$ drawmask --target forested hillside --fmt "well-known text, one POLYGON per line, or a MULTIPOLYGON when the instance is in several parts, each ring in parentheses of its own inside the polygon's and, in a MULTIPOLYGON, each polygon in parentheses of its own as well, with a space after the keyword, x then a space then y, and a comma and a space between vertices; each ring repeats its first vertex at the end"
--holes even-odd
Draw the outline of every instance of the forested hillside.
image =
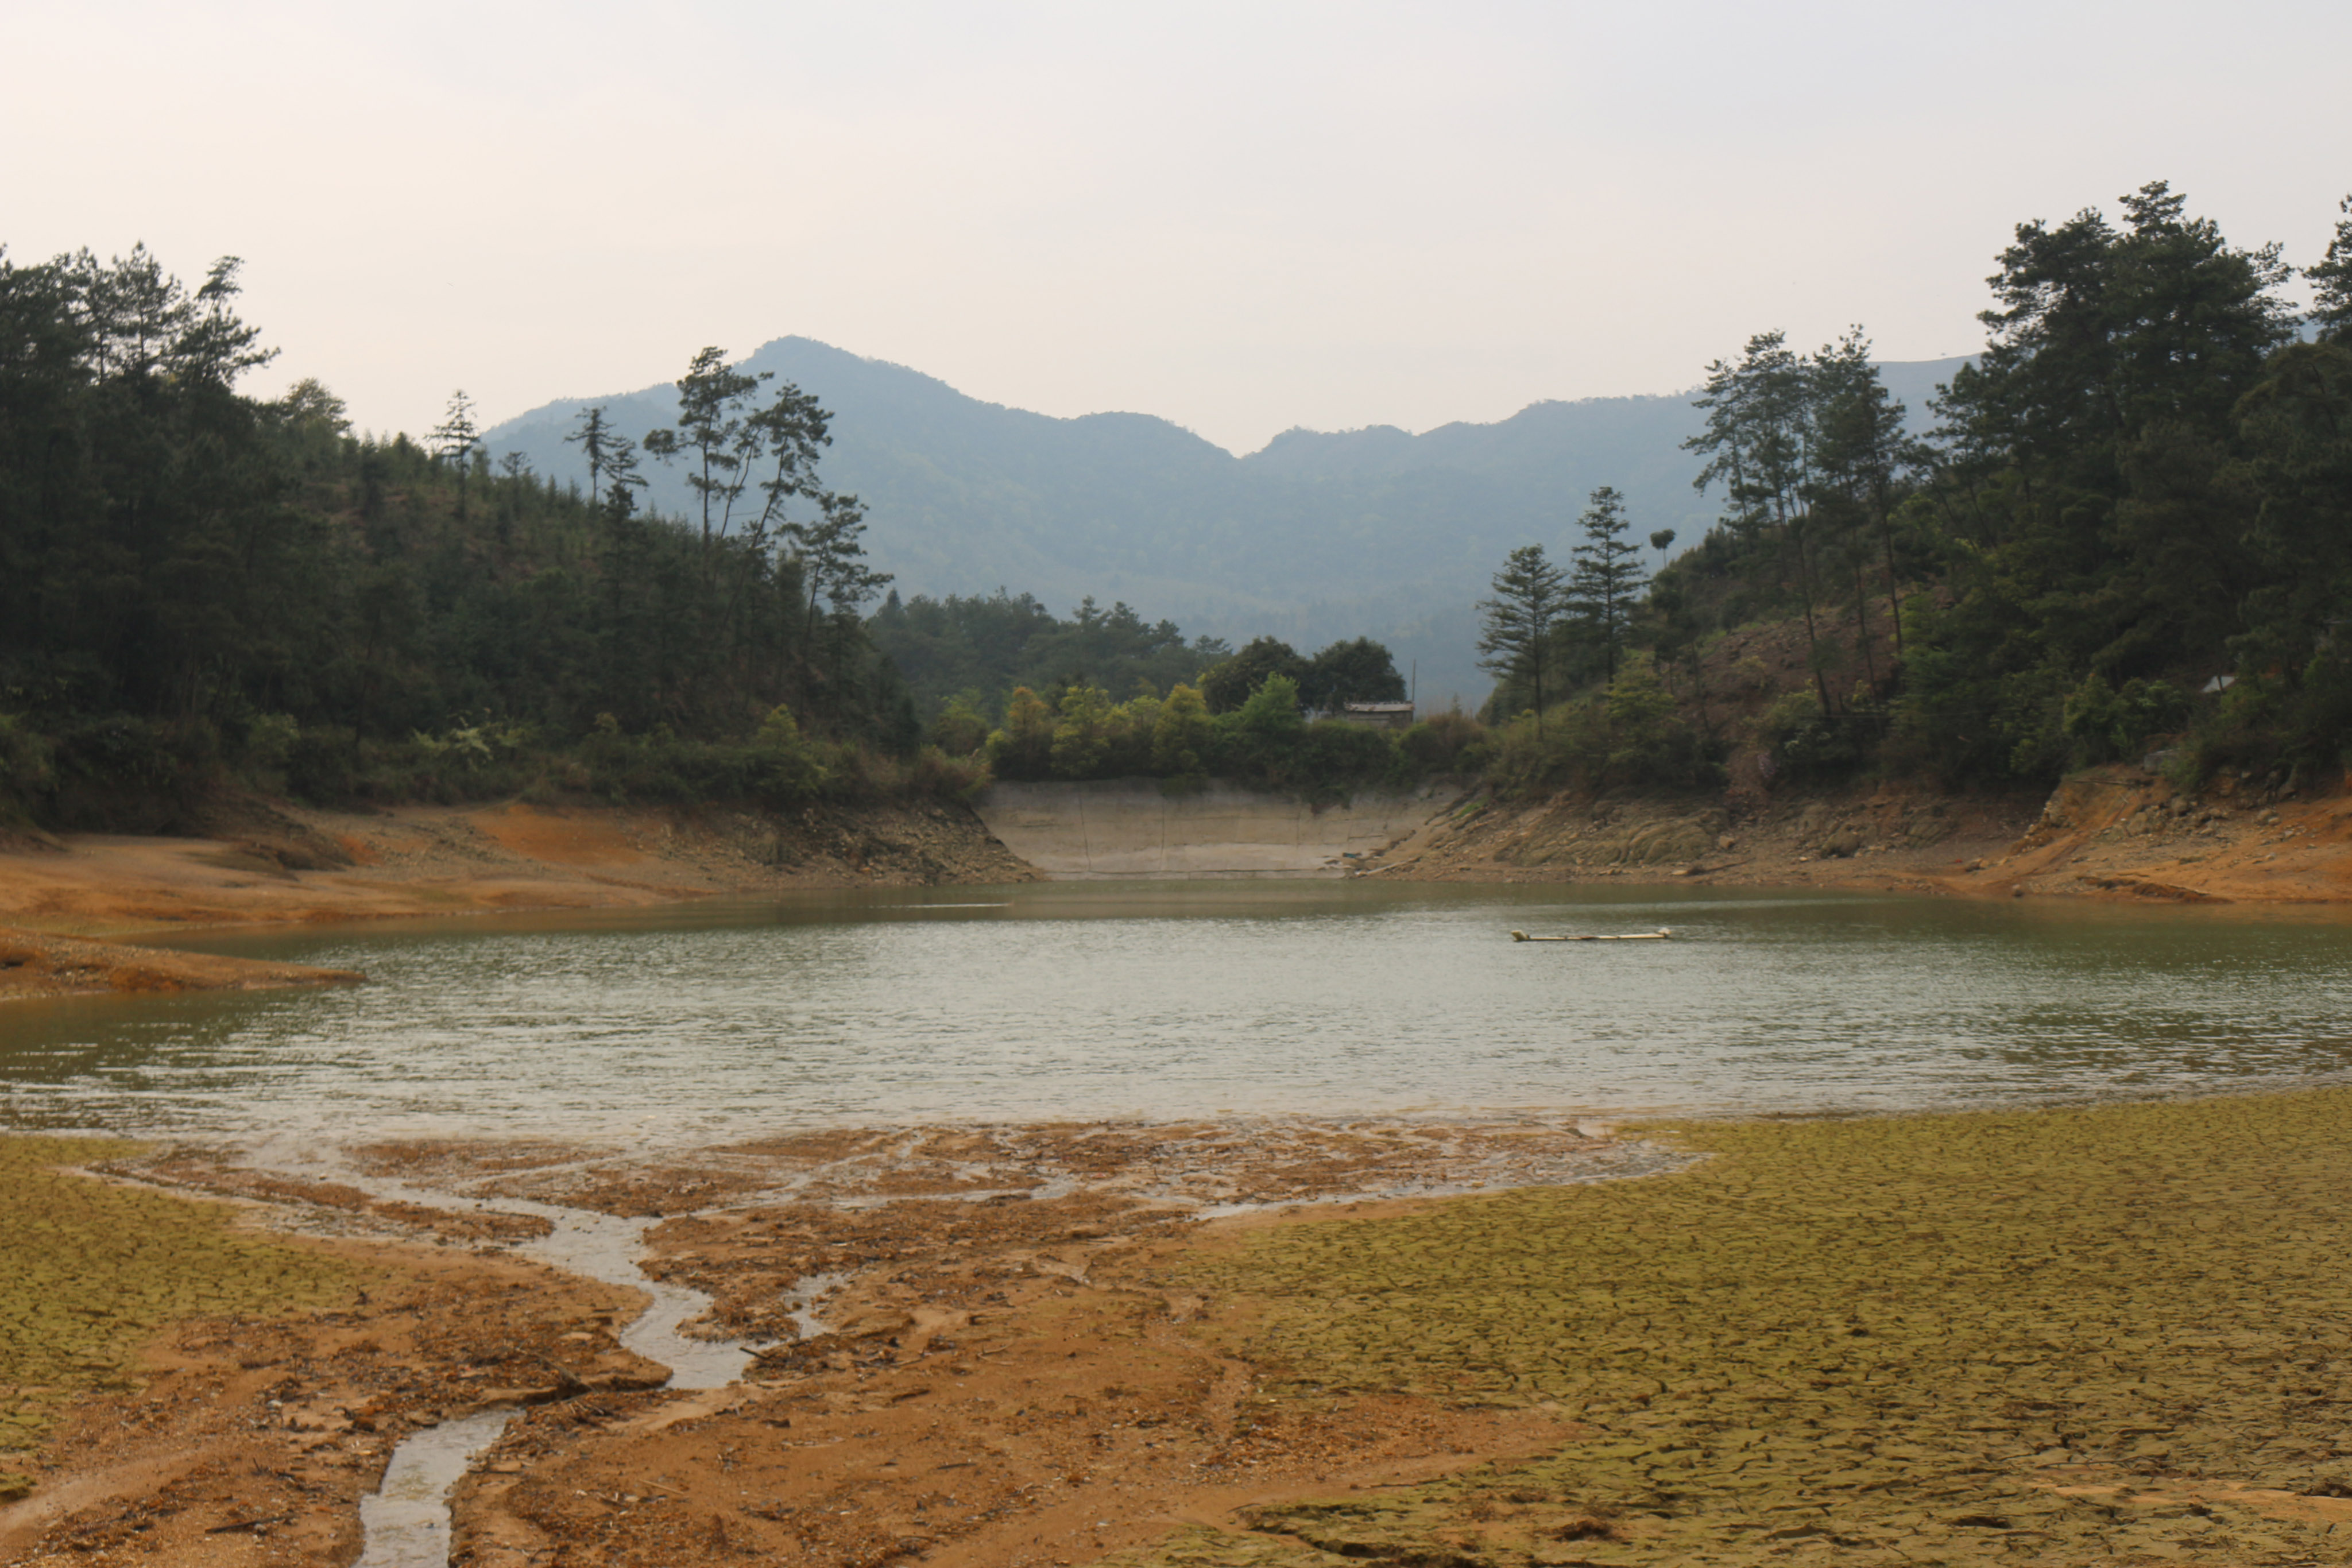
POLYGON ((311 381, 268 401, 237 389, 271 354, 237 312, 234 259, 190 291, 142 249, 109 264, 85 254, 26 267, 0 259, 0 825, 195 827, 225 786, 288 792, 318 802, 524 796, 765 802, 964 791, 990 776, 1094 778, 1110 768, 1196 780, 1215 774, 1323 795, 1452 763, 1454 750, 1306 720, 1298 683, 1325 704, 1402 690, 1385 651, 1359 639, 1310 662, 1267 639, 1236 661, 1226 644, 1086 599, 1066 622, 1026 596, 900 598, 866 559, 865 505, 820 476, 835 418, 812 392, 704 349, 671 392, 667 422, 627 434, 605 409, 588 410, 565 434, 587 483, 540 473, 518 453, 491 461, 462 392, 424 441, 354 435, 333 392, 311 381), (666 511, 643 501, 656 464, 683 477, 684 497, 666 511))
MULTIPOLYGON (((1709 369, 1690 448, 1723 520, 1662 573, 1633 613, 1613 627, 1559 563, 1515 554, 1486 607, 1486 659, 1506 683, 1496 711, 1517 715, 1504 740, 1498 775, 1528 789, 1639 781, 1765 785, 1782 776, 1829 780, 1872 769, 1961 783, 2050 780, 2070 768, 2151 754, 2190 777, 2225 767, 2290 787, 2340 783, 2352 727, 2352 215, 2306 271, 2315 297, 2307 312, 2289 297, 2295 270, 2274 246, 2236 247, 2165 184, 2125 197, 2119 221, 2088 210, 2063 223, 2021 224, 1992 277, 1988 350, 1931 400, 1932 432, 1923 440, 1857 335, 1808 355, 1767 332, 1709 369), (1619 641, 1633 653, 1612 684, 1603 664, 1619 641)), ((1604 539, 1590 527, 1575 560, 1589 577, 1604 539)))
POLYGON ((824 412, 793 389, 745 388, 690 408, 653 444, 684 448, 753 427, 766 511, 752 524, 719 533, 641 510, 635 453, 608 442, 595 501, 518 461, 489 463, 461 394, 427 444, 356 438, 331 391, 308 382, 276 402, 244 396, 238 381, 270 356, 236 310, 236 261, 223 260, 191 291, 142 250, 110 265, 85 254, 32 266, 0 260, 0 809, 55 823, 183 821, 209 783, 227 775, 324 800, 563 787, 674 798, 724 793, 777 799, 908 785, 919 727, 907 694, 866 635, 860 612, 882 586, 860 559, 856 504, 818 482, 824 412))
POLYGON ((1716 363, 1670 423, 1662 399, 1538 407, 1497 426, 1283 438, 1245 461, 1139 415, 1060 422, 978 404, 910 373, 837 355, 907 419, 865 436, 811 387, 706 348, 657 399, 573 409, 543 456, 490 451, 462 393, 426 438, 356 436, 331 391, 308 381, 271 401, 238 390, 269 352, 238 312, 233 258, 189 289, 148 255, 0 265, 0 812, 57 825, 183 822, 223 779, 322 800, 590 793, 611 799, 785 800, 967 789, 987 778, 1229 777, 1324 798, 1370 784, 1478 773, 1509 791, 1629 786, 1749 791, 1879 773, 1969 786, 2043 783, 2077 766, 2150 755, 2189 776, 2227 767, 2289 787, 2340 781, 2352 733, 2352 201, 2330 248, 2298 272, 2275 248, 2236 246, 2163 184, 2059 224, 2026 223, 1996 262, 1986 350, 1929 394, 1875 361, 1861 330, 1808 352, 1768 330, 1716 363), (1302 640, 1272 604, 1370 604, 1375 582, 1456 629, 1444 656, 1493 675, 1492 731, 1423 697, 1423 725, 1390 735, 1317 716, 1405 694, 1414 657, 1364 618, 1302 640), (1013 514, 1071 584, 1072 611, 981 578, 934 594, 885 569, 923 549, 988 549, 1013 514), (835 460, 856 444, 929 476, 932 523, 880 527, 835 460), (1136 561, 1235 587, 1219 623, 1147 619, 1117 587, 1136 561), (1615 432, 1582 492, 1553 484, 1571 447, 1545 423, 1615 432), (1641 498, 1672 468, 1703 519, 1663 526, 1641 498), (1480 609, 1444 607, 1463 573, 1487 586, 1480 609))

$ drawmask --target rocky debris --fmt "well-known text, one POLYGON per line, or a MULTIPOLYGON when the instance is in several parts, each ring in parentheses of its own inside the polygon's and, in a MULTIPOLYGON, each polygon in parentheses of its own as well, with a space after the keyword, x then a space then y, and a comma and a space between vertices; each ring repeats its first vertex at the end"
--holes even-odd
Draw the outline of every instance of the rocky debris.
POLYGON ((189 823, 193 835, 223 841, 231 854, 242 855, 254 868, 285 873, 314 872, 348 868, 355 862, 352 854, 333 834, 321 831, 265 799, 247 794, 224 792, 208 799, 189 823))
POLYGON ((1435 830, 1366 862, 1365 873, 1432 880, 1574 881, 1598 877, 1696 877, 1738 883, 1814 881, 1817 874, 1807 868, 1822 862, 1862 861, 1853 874, 1908 879, 1927 873, 1957 873, 1966 860, 1958 849, 2006 852, 2024 819, 2021 802, 2011 798, 1952 799, 1874 787, 1867 791, 1774 800, 1741 810, 1735 803, 1670 796, 1562 797, 1542 801, 1509 802, 1475 793, 1458 803, 1435 830))
POLYGON ((927 885, 1028 881, 1037 874, 1003 848, 968 808, 931 800, 898 804, 816 804, 776 812, 719 807, 658 811, 586 806, 539 807, 517 803, 457 811, 401 811, 381 820, 331 819, 343 843, 371 864, 425 874, 437 869, 527 871, 547 865, 691 878, 706 884, 693 891, 747 891, 793 885, 927 885))
POLYGON ((1465 797, 1423 832, 1364 861, 1359 873, 1407 880, 1572 882, 1604 877, 1700 879, 1734 885, 1836 885, 1998 895, 2049 894, 2199 902, 2323 902, 2352 898, 2352 797, 2298 798, 2279 777, 2223 774, 2196 792, 2182 792, 2158 773, 2121 764, 2070 777, 2045 798, 2017 795, 1954 796, 1888 784, 1806 794, 1764 792, 1714 800, 1672 796, 1564 797, 1510 802, 1478 792, 1465 797))
POLYGON ((2337 794, 2311 799, 2285 789, 2282 777, 2224 772, 2195 791, 2183 791, 2160 774, 2122 765, 2087 771, 2063 780, 2007 855, 1987 867, 2010 887, 2028 893, 2084 894, 2184 902, 2314 902, 2339 900, 2352 894, 2352 800, 2337 794))
POLYGON ((998 884, 1037 880, 1037 873, 1003 847, 968 808, 922 802, 898 807, 857 806, 814 807, 772 815, 733 813, 708 823, 749 865, 803 874, 823 872, 883 883, 935 885, 962 883, 998 884))

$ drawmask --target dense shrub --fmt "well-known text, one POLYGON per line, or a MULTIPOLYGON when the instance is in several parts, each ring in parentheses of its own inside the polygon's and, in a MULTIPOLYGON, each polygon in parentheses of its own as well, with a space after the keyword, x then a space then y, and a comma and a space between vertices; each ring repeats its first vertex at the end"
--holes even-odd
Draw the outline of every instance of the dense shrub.
POLYGON ((1008 703, 1005 726, 989 736, 986 747, 988 761, 996 776, 1011 779, 1037 780, 1050 777, 1055 722, 1053 711, 1026 686, 1014 689, 1008 703))
POLYGON ((2151 737, 2177 731, 2189 716, 2189 699, 2176 687, 2163 681, 2134 678, 2117 691, 2102 674, 2092 673, 2067 697, 2063 711, 2063 727, 2077 745, 2076 762, 2088 765, 2137 758, 2144 753, 2151 737))
POLYGON ((2352 768, 2352 664, 2331 649, 2315 658, 2293 679, 2286 674, 2243 675, 2219 696, 2198 699, 2181 743, 2188 779, 2200 782, 2225 767, 2251 773, 2275 773, 2291 787, 2336 786, 2352 768))
POLYGON ((1201 691, 1180 682, 1164 699, 1147 691, 1116 705, 1101 688, 1078 682, 1065 689, 1054 707, 1024 686, 1012 694, 1004 726, 989 736, 984 751, 992 777, 1020 780, 1096 780, 1156 776, 1179 790, 1202 788, 1213 776, 1317 800, 1340 800, 1367 787, 1406 787, 1435 773, 1475 768, 1483 758, 1484 729, 1460 714, 1444 715, 1403 735, 1339 718, 1307 722, 1295 680, 1277 671, 1229 712, 1213 714, 1201 691))
POLYGON ((972 757, 983 752, 991 729, 975 695, 961 694, 947 701, 930 727, 930 740, 938 749, 953 757, 972 757))
POLYGON ((53 763, 49 787, 37 816, 51 825, 71 829, 118 829, 155 832, 184 822, 194 803, 222 769, 217 729, 204 720, 170 721, 124 714, 74 718, 48 737, 53 763))
POLYGON ((1486 726, 1455 709, 1436 714, 1404 731, 1396 743, 1405 768, 1417 777, 1475 772, 1483 768, 1491 754, 1491 736, 1486 726))
POLYGON ((0 713, 0 822, 30 822, 54 783, 54 744, 16 716, 0 713))
POLYGON ((1625 787, 1694 788, 1721 781, 1721 759, 1680 713, 1646 657, 1634 657, 1611 689, 1563 703, 1540 716, 1527 713, 1498 729, 1486 774, 1500 792, 1525 797, 1572 788, 1591 790, 1625 787))

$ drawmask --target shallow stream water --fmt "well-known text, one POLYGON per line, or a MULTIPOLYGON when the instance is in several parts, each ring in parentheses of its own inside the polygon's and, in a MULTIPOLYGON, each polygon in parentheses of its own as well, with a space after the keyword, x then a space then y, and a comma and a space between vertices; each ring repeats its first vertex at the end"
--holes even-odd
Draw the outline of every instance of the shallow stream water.
POLYGON ((2301 1082, 2352 1069, 2352 923, 2296 914, 1765 891, 1420 886, 1320 883, 1081 884, 820 894, 763 903, 193 936, 180 945, 366 970, 374 983, 348 989, 19 1002, 0 1012, 0 1121, 284 1141, 490 1134, 667 1144, 787 1126, 937 1120, 1199 1116, 1221 1113, 1428 1113, 1537 1107, 1587 1113, 1923 1108, 2301 1082), (1674 929, 1669 942, 1520 945, 1507 935, 1641 931, 1674 929))
POLYGON ((364 1548, 354 1568, 438 1568, 449 1561, 451 1543, 449 1494, 477 1455, 496 1442, 516 1413, 512 1408, 499 1408, 441 1423, 408 1437, 396 1447, 377 1491, 361 1501, 364 1548))
MULTIPOLYGON (((650 1299, 642 1312, 617 1335, 622 1347, 669 1368, 666 1389, 697 1390, 726 1387, 741 1378, 754 1354, 742 1340, 691 1337, 681 1327, 705 1315, 713 1302, 708 1293, 648 1276, 638 1267, 651 1219, 622 1218, 573 1207, 502 1197, 488 1206, 499 1212, 531 1215, 551 1221, 550 1234, 514 1247, 517 1254, 572 1273, 643 1291, 650 1299)), ((477 1457, 498 1441, 519 1411, 506 1405, 435 1424, 404 1437, 395 1447, 378 1489, 361 1502, 363 1551, 355 1568, 443 1568, 452 1555, 450 1496, 477 1457)), ((462 1211, 484 1207, 434 1190, 342 1167, 308 1171, 359 1186, 373 1197, 462 1211)), ((837 1280, 822 1276, 802 1281, 804 1303, 793 1318, 803 1334, 824 1332, 814 1304, 837 1280)))

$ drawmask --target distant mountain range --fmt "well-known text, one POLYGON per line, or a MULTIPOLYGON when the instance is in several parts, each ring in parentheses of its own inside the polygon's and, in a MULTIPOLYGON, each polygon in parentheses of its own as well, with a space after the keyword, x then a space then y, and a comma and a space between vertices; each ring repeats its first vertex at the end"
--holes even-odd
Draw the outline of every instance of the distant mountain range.
MULTIPOLYGON (((1334 434, 1295 429, 1240 457, 1158 416, 1114 413, 1063 419, 974 400, 930 376, 801 338, 765 344, 744 363, 813 392, 835 415, 824 482, 867 503, 869 551, 904 594, 1031 592, 1062 613, 1087 595, 1237 643, 1270 632, 1309 652, 1335 639, 1368 633, 1390 645, 1402 670, 1416 664, 1424 709, 1456 696, 1474 706, 1492 684, 1475 668, 1475 604, 1508 549, 1534 541, 1564 557, 1591 490, 1615 485, 1640 534, 1671 527, 1687 545, 1715 521, 1717 500, 1692 489, 1697 465, 1680 445, 1700 424, 1688 393, 1538 402, 1495 424, 1453 423, 1416 435, 1387 425, 1334 434)), ((601 403, 618 431, 634 438, 675 420, 675 389, 667 384, 605 397, 556 400, 487 432, 492 454, 520 453, 541 473, 586 476, 578 448, 562 440, 583 409, 601 403)), ((1883 363, 1888 387, 1919 416, 1927 399, 1965 360, 1883 363)), ((651 503, 682 516, 690 507, 683 473, 649 464, 651 503)))

